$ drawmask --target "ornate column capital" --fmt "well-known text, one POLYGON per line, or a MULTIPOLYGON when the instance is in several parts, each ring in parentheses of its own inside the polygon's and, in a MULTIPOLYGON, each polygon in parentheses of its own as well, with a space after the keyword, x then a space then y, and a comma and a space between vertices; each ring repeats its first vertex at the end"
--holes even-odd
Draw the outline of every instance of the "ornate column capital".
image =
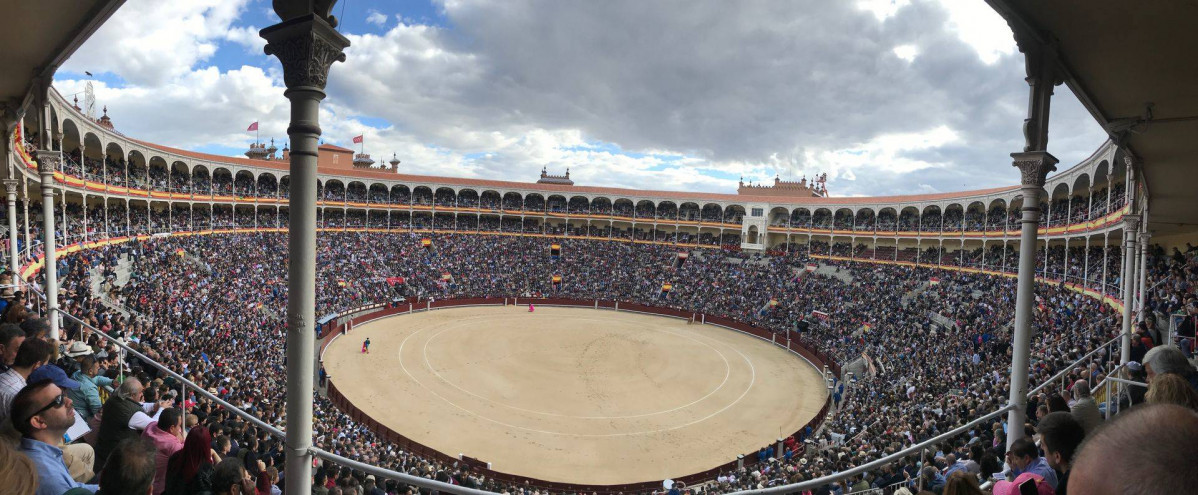
POLYGON ((1145 230, 1141 231, 1139 235, 1139 242, 1143 245, 1147 245, 1151 237, 1151 233, 1145 229, 1145 230))
POLYGON ((260 36, 268 41, 264 50, 267 55, 274 55, 279 59, 283 68, 285 85, 290 89, 305 89, 324 90, 329 70, 334 62, 345 60, 344 49, 350 45, 349 40, 338 32, 322 17, 316 14, 306 14, 260 30, 260 36))
POLYGON ((1040 188, 1045 185, 1047 175, 1056 170, 1057 158, 1045 151, 1024 151, 1010 154, 1013 159, 1013 166, 1019 169, 1021 173, 1021 185, 1025 187, 1030 186, 1040 188))
POLYGON ((39 174, 44 176, 51 175, 60 168, 62 160, 60 151, 42 150, 37 150, 35 153, 39 174))
POLYGON ((1129 215, 1123 217, 1123 232, 1125 241, 1134 244, 1137 231, 1138 231, 1141 221, 1138 216, 1129 215))

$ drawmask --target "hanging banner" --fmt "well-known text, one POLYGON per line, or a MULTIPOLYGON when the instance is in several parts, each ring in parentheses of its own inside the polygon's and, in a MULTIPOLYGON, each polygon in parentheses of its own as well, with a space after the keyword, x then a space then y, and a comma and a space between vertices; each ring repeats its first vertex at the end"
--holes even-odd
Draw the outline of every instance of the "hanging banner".
POLYGON ((817 265, 813 263, 808 263, 805 268, 807 272, 812 272, 816 271, 817 267, 817 265))
POLYGON ((689 253, 683 252, 679 252, 676 256, 674 263, 674 268, 681 268, 689 257, 689 253))
POLYGON ((550 254, 553 259, 559 259, 561 255, 561 244, 551 244, 550 249, 550 254))
POLYGON ((405 284, 405 277, 386 277, 386 281, 388 284, 393 286, 399 284, 405 284))
POLYGON ((432 243, 431 239, 427 238, 422 238, 421 241, 421 245, 426 249, 430 249, 432 244, 432 243))

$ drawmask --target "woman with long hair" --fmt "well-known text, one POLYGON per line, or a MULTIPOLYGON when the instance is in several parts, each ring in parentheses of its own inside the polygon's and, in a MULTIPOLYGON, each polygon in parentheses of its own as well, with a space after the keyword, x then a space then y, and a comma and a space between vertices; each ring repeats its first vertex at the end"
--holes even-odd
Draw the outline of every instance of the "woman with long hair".
POLYGON ((1198 394, 1184 377, 1172 373, 1157 375, 1149 387, 1145 396, 1146 402, 1150 404, 1163 403, 1174 404, 1186 407, 1192 410, 1198 411, 1198 394))
POLYGON ((984 495, 980 489, 978 481, 974 475, 961 471, 957 471, 950 475, 942 491, 942 495, 984 495))
POLYGON ((212 492, 212 474, 214 469, 212 453, 212 439, 208 429, 203 426, 197 426, 188 433, 183 448, 169 458, 166 477, 167 481, 164 495, 191 495, 212 492))

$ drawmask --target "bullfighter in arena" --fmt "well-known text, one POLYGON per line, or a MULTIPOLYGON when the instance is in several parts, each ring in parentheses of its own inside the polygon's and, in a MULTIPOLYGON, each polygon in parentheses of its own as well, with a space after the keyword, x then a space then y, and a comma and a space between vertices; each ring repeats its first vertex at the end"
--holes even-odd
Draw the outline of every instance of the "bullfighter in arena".
POLYGON ((370 339, 366 338, 363 343, 361 352, 364 353, 369 354, 370 339))
POLYGON ((528 310, 530 313, 535 311, 535 306, 531 303, 529 303, 528 310))

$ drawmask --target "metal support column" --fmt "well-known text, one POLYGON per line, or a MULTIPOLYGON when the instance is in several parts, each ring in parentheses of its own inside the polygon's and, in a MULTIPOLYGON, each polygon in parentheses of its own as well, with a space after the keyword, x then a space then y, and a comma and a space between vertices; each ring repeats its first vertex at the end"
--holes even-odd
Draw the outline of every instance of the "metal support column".
POLYGON ((1032 151, 1012 154, 1015 166, 1019 168, 1022 176, 1022 223, 1017 280, 1016 309, 1014 331, 1012 342, 1013 347, 1009 404, 1017 406, 1008 413, 1007 447, 1024 435, 1023 426, 1026 420, 1026 409, 1030 364, 1031 323, 1034 299, 1034 287, 1036 264, 1036 250, 1039 221, 1039 199, 1048 173, 1054 170, 1057 159, 1045 151, 1032 151))
POLYGON ((7 211, 7 221, 9 233, 9 258, 10 270, 15 274, 19 274, 18 243, 19 232, 17 227, 16 204, 16 200, 18 191, 19 181, 15 179, 4 179, 4 184, 6 193, 7 211))
POLYGON ((275 1, 273 8, 283 22, 263 29, 259 34, 268 41, 264 53, 277 56, 283 68, 286 90, 283 94, 291 101, 291 119, 287 134, 293 147, 290 153, 289 256, 286 354, 287 364, 286 409, 287 418, 285 471, 288 480, 286 493, 308 495, 311 490, 312 460, 312 429, 315 332, 316 193, 320 102, 326 95, 324 90, 331 64, 346 59, 343 51, 349 44, 349 40, 334 30, 336 19, 329 14, 335 1, 326 2, 315 10, 312 3, 275 1))
POLYGON ((1124 250, 1122 276, 1121 283, 1123 284, 1122 297, 1123 308, 1122 315, 1121 344, 1121 354, 1120 363, 1125 364, 1130 361, 1131 345, 1131 324, 1134 293, 1136 286, 1135 266, 1136 262, 1136 246, 1140 219, 1135 214, 1124 216, 1123 238, 1124 250))
POLYGON ((1151 236, 1147 229, 1146 219, 1142 224, 1139 239, 1139 248, 1140 260, 1138 264, 1138 299, 1137 303, 1138 313, 1138 321, 1145 321, 1148 312, 1146 307, 1147 299, 1147 259, 1149 248, 1149 240, 1151 236))
POLYGON ((1012 340, 1012 355, 1009 404, 1012 408, 1009 412, 1006 444, 1008 448, 1017 440, 1023 437, 1026 418, 1028 384, 1030 371, 1030 349, 1037 243, 1041 195, 1048 174, 1056 169, 1057 159, 1047 152, 1050 106, 1054 87, 1061 82, 1058 73, 1057 59, 1052 47, 1041 42, 1030 33, 1016 29, 1015 37, 1020 50, 1025 54, 1026 80, 1030 86, 1028 117, 1024 122, 1025 147, 1022 152, 1012 153, 1013 164, 1021 172, 1022 210, 1022 222, 1017 287, 1015 322, 1012 340))
POLYGON ((59 338, 58 309, 58 290, 54 208, 54 198, 55 192, 53 188, 54 179, 53 175, 61 161, 61 153, 57 151, 39 150, 36 152, 39 174, 41 178, 44 224, 43 231, 44 253, 43 271, 45 282, 45 292, 47 303, 46 315, 50 324, 50 339, 55 340, 59 338))

